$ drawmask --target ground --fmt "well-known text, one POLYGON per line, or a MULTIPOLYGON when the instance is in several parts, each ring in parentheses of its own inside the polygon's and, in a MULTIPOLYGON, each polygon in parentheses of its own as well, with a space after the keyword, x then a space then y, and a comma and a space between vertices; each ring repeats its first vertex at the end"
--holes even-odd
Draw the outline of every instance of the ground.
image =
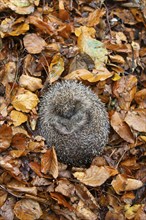
POLYGON ((31 220, 35 219, 48 220, 74 220, 78 219, 89 220, 120 220, 142 220, 146 219, 146 4, 145 0, 122 0, 105 1, 95 0, 60 0, 56 1, 44 0, 1 0, 0 6, 0 128, 0 220, 31 220), (56 82, 65 79, 76 79, 92 89, 104 103, 109 114, 110 126, 109 142, 101 155, 96 157, 88 167, 69 167, 58 162, 54 146, 48 149, 42 136, 35 135, 38 113, 38 104, 41 95, 46 88, 56 82))

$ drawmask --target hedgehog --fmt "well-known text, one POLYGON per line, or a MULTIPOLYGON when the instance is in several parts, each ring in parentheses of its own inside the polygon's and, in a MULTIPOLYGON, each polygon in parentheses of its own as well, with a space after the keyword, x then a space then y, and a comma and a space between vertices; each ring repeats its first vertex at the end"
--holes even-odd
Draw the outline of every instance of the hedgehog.
POLYGON ((80 167, 89 165, 95 156, 100 155, 108 141, 109 128, 109 124, 108 115, 105 106, 93 91, 88 87, 79 82, 72 80, 64 80, 56 83, 51 86, 44 93, 40 99, 38 114, 38 133, 45 138, 47 146, 50 147, 55 146, 55 148, 59 162, 61 162, 71 166, 76 166, 80 167))

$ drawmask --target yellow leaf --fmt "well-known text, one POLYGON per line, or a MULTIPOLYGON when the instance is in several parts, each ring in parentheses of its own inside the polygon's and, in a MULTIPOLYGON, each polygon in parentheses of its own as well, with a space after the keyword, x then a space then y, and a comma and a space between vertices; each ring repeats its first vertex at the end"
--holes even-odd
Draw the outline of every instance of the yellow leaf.
POLYGON ((24 113, 14 110, 12 110, 10 114, 10 116, 13 122, 14 126, 18 126, 27 121, 27 117, 28 119, 27 115, 24 114, 24 113))
POLYGON ((75 29, 75 33, 77 37, 78 35, 78 40, 77 42, 81 52, 83 52, 87 54, 91 57, 95 64, 96 69, 97 68, 102 65, 103 66, 107 61, 107 55, 108 53, 103 43, 91 37, 95 35, 95 29, 93 28, 89 28, 85 26, 81 26, 83 27, 77 28, 75 29))
POLYGON ((11 103, 16 110, 28 113, 29 112, 34 108, 36 107, 39 101, 39 100, 36 94, 33 93, 27 90, 20 88, 22 89, 19 89, 18 93, 14 98, 12 101, 12 103, 11 103))
POLYGON ((41 89, 42 87, 42 80, 38 78, 29 76, 30 75, 23 75, 25 74, 21 75, 20 79, 19 80, 19 84, 23 87, 33 92, 34 91, 38 90, 36 89, 41 89))
POLYGON ((64 61, 62 57, 58 54, 56 54, 53 58, 49 68, 50 73, 49 74, 49 79, 50 83, 52 83, 58 79, 64 70, 64 61))
POLYGON ((118 81, 121 77, 120 78, 119 74, 115 73, 112 79, 114 81, 118 81))

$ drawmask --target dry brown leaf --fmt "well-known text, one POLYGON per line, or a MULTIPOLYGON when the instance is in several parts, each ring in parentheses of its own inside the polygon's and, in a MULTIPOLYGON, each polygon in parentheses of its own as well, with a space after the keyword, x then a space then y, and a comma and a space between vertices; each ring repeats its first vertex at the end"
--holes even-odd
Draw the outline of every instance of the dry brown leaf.
POLYGON ((13 180, 7 184, 7 186, 8 188, 17 192, 22 192, 34 195, 37 195, 37 188, 35 186, 31 187, 28 187, 24 184, 15 180, 13 180))
POLYGON ((11 103, 16 110, 28 113, 29 112, 34 108, 36 107, 39 101, 39 100, 36 94, 33 93, 27 90, 20 88, 18 91, 18 92, 14 98, 11 103))
POLYGON ((71 211, 75 210, 74 209, 66 200, 64 197, 65 196, 63 196, 59 193, 55 192, 51 192, 50 194, 52 198, 58 202, 58 204, 60 204, 67 208, 71 211))
POLYGON ((30 162, 29 165, 32 170, 40 177, 43 177, 43 174, 41 172, 41 168, 40 164, 39 164, 36 162, 30 162))
POLYGON ((79 200, 78 204, 76 206, 76 212, 77 216, 81 218, 81 219, 88 220, 92 220, 90 219, 95 220, 99 217, 95 214, 93 214, 95 213, 91 211, 82 200, 79 200))
POLYGON ((135 130, 141 132, 146 132, 146 109, 136 109, 132 111, 128 111, 128 112, 124 120, 129 126, 130 127, 135 130))
POLYGON ((9 195, 9 197, 0 209, 0 215, 2 216, 1 220, 13 220, 14 218, 14 210, 13 212, 14 205, 16 201, 14 197, 10 197, 9 195))
POLYGON ((131 103, 134 98, 136 92, 137 86, 137 79, 136 77, 132 75, 127 75, 129 76, 122 76, 120 80, 116 81, 113 87, 113 92, 116 97, 117 97, 120 108, 124 110, 129 110, 131 103))
POLYGON ((17 218, 21 220, 32 220, 39 219, 42 214, 43 214, 40 206, 39 203, 31 199, 22 199, 17 202, 16 203, 14 207, 14 212, 17 218))
POLYGON ((3 206, 7 198, 7 192, 1 189, 0 190, 0 207, 3 206))
POLYGON ((27 149, 28 143, 29 143, 29 139, 25 134, 21 133, 17 132, 19 133, 17 133, 13 136, 11 145, 17 149, 19 150, 23 150, 27 149))
POLYGON ((125 140, 130 143, 134 143, 135 141, 134 137, 129 127, 124 121, 121 117, 120 115, 121 114, 115 111, 113 115, 111 117, 111 125, 115 131, 119 134, 119 136, 125 140))
POLYGON ((14 110, 12 110, 10 114, 11 119, 13 122, 14 126, 18 126, 27 121, 28 118, 27 115, 24 114, 24 113, 14 110))
POLYGON ((75 190, 75 186, 70 182, 66 179, 60 179, 57 183, 57 187, 55 188, 55 192, 61 193, 62 195, 70 197, 74 192, 75 190))
POLYGON ((125 61, 123 57, 119 55, 109 55, 109 59, 110 58, 112 62, 122 64, 126 63, 125 62, 125 61))
POLYGON ((117 194, 121 194, 123 192, 128 191, 135 190, 143 186, 143 185, 142 181, 136 179, 132 179, 128 178, 124 175, 122 174, 118 174, 115 179, 111 182, 112 187, 113 187, 117 194))
POLYGON ((134 98, 137 103, 139 104, 139 108, 146 108, 146 89, 143 89, 141 90, 136 93, 134 98))
POLYGON ((23 39, 24 45, 27 50, 30 54, 37 54, 42 52, 46 46, 47 45, 44 39, 37 35, 38 34, 33 33, 31 34, 24 35, 26 36, 23 39))
POLYGON ((12 138, 12 131, 11 127, 10 127, 5 124, 1 126, 0 129, 0 152, 1 152, 5 150, 10 146, 12 138))
POLYGON ((23 75, 25 74, 21 75, 21 76, 19 80, 19 85, 33 92, 37 90, 37 89, 41 89, 43 85, 42 84, 42 80, 38 78, 27 75, 23 75))
POLYGON ((20 166, 20 161, 16 159, 15 159, 12 157, 8 155, 9 156, 1 157, 0 158, 0 166, 9 173, 15 178, 20 181, 22 180, 22 174, 19 168, 20 166))
POLYGON ((58 164, 57 157, 54 147, 53 147, 49 149, 48 149, 44 155, 42 156, 41 161, 41 172, 45 174, 49 173, 50 174, 55 178, 59 177, 58 176, 58 164))
POLYGON ((99 8, 90 13, 87 19, 87 26, 90 27, 96 26, 98 23, 99 25, 99 23, 101 19, 105 13, 105 9, 101 8, 100 10, 99 8))
POLYGON ((109 166, 103 166, 99 167, 92 165, 92 166, 83 172, 76 172, 73 174, 75 178, 76 178, 86 185, 92 186, 94 187, 102 185, 108 178, 117 174, 119 172, 116 169, 108 167, 109 166))

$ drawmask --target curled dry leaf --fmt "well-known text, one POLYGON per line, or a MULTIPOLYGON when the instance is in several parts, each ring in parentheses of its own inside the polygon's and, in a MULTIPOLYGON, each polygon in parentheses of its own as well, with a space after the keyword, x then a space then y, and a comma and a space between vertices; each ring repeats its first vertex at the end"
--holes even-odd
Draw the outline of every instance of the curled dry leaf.
POLYGON ((50 174, 55 178, 59 177, 58 176, 58 164, 57 157, 54 147, 53 147, 49 149, 48 149, 44 155, 42 156, 41 161, 41 172, 45 174, 49 173, 50 174))
POLYGON ((143 89, 141 90, 136 93, 134 98, 137 104, 138 103, 139 104, 139 108, 146 108, 146 89, 143 89))
POLYGON ((21 86, 33 92, 37 90, 37 89, 41 89, 42 87, 42 80, 38 78, 27 75, 24 75, 24 74, 20 77, 19 82, 20 86, 21 86))
POLYGON ((10 146, 12 138, 12 131, 11 127, 8 126, 4 124, 4 126, 3 124, 0 128, 0 152, 4 151, 5 150, 10 146))
POLYGON ((11 119, 13 122, 14 126, 18 126, 27 121, 28 118, 27 115, 24 114, 24 113, 14 110, 12 110, 10 114, 11 119))
POLYGON ((120 113, 119 113, 115 111, 113 115, 111 117, 111 125, 115 131, 119 134, 119 136, 125 140, 130 143, 134 143, 135 141, 135 140, 131 131, 129 127, 120 116, 120 113))
POLYGON ((71 211, 75 210, 74 209, 66 200, 63 195, 62 195, 59 193, 55 192, 51 192, 50 194, 52 198, 58 202, 58 204, 60 204, 67 208, 71 211))
POLYGON ((19 182, 22 178, 22 174, 19 168, 20 164, 20 161, 13 158, 14 157, 8 156, 4 156, 6 157, 0 157, 0 165, 4 170, 9 171, 7 172, 11 174, 11 176, 12 176, 19 180, 19 182))
POLYGON ((11 103, 16 110, 28 113, 29 112, 34 108, 36 107, 39 101, 39 100, 36 94, 33 93, 27 90, 20 88, 18 91, 18 92, 12 101, 12 103, 11 103))
POLYGON ((132 111, 128 111, 128 112, 124 120, 131 128, 137 131, 142 132, 146 132, 146 109, 136 109, 132 111))
POLYGON ((16 202, 15 206, 14 207, 14 212, 17 218, 21 220, 32 220, 39 219, 42 214, 43 214, 40 206, 39 203, 33 200, 29 199, 21 199, 20 201, 16 202))
POLYGON ((119 176, 118 174, 114 180, 113 180, 111 184, 114 189, 115 190, 117 194, 121 194, 123 192, 128 191, 135 190, 143 186, 143 185, 142 181, 134 179, 128 178, 124 175, 123 174, 119 174, 119 176))
POLYGON ((42 51, 46 46, 47 45, 44 39, 38 36, 37 34, 33 33, 31 34, 24 35, 26 36, 23 39, 24 45, 27 50, 30 54, 37 54, 42 52, 42 51))
POLYGON ((50 65, 49 70, 49 79, 50 83, 52 83, 58 79, 64 70, 64 61, 62 57, 58 54, 56 54, 53 58, 50 65))
POLYGON ((99 167, 92 165, 91 167, 83 172, 76 172, 73 174, 75 178, 76 178, 86 185, 92 186, 94 187, 102 185, 108 178, 117 174, 119 172, 116 169, 108 167, 109 166, 103 166, 99 167))
POLYGON ((120 79, 117 81, 115 83, 113 87, 113 92, 116 97, 117 97, 120 108, 124 110, 129 110, 129 108, 131 104, 131 103, 134 98, 136 92, 137 84, 137 79, 136 77, 132 75, 127 75, 129 76, 124 76, 120 79))
POLYGON ((100 71, 99 69, 97 70, 96 68, 96 73, 93 73, 85 69, 79 69, 74 71, 70 73, 63 78, 67 79, 73 79, 86 80, 90 82, 94 82, 103 81, 112 76, 113 74, 114 73, 110 73, 105 67, 100 67, 100 71))
POLYGON ((83 27, 77 28, 75 29, 75 33, 78 38, 78 47, 79 47, 81 52, 83 52, 87 54, 91 57, 95 64, 95 68, 96 66, 97 70, 99 66, 104 66, 104 62, 105 64, 107 61, 107 55, 108 53, 103 43, 93 38, 94 37, 96 32, 94 28, 89 28, 85 26, 81 26, 83 27))

